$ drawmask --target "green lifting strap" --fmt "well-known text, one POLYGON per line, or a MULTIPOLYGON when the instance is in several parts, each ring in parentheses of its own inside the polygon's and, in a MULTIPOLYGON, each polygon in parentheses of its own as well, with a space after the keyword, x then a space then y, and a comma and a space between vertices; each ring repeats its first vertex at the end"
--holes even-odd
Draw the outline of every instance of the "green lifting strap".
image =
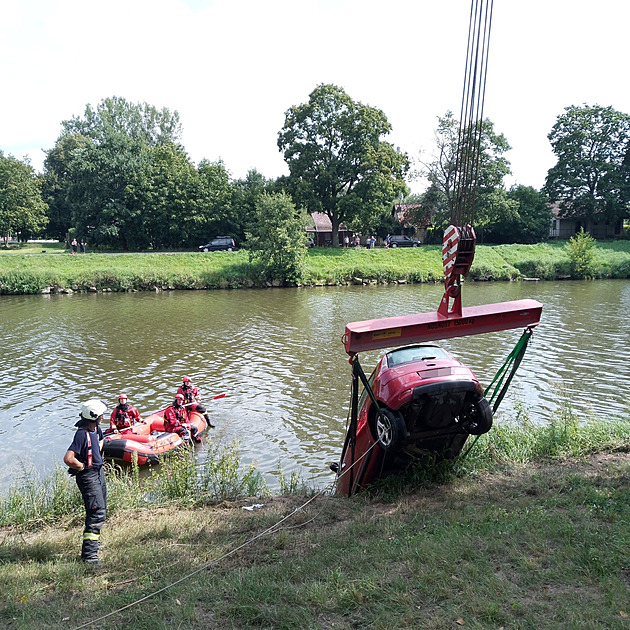
MULTIPOLYGON (((493 415, 497 410, 506 393, 513 378, 522 360, 527 348, 530 339, 533 333, 532 329, 528 327, 523 334, 512 351, 508 356, 504 363, 484 392, 485 397, 496 382, 494 390, 488 401, 491 405, 494 400, 493 415), (511 370, 503 387, 502 385, 511 364, 511 370)), ((473 442, 462 455, 461 458, 464 459, 472 449, 480 437, 478 434, 473 442)))
POLYGON ((491 405, 494 402, 492 409, 494 414, 495 413, 504 397, 511 382, 522 360, 533 332, 531 328, 527 328, 506 360, 484 392, 484 397, 495 386, 493 392, 488 400, 491 405), (507 374, 507 381, 505 379, 507 374), (511 365, 511 369, 508 373, 511 365))

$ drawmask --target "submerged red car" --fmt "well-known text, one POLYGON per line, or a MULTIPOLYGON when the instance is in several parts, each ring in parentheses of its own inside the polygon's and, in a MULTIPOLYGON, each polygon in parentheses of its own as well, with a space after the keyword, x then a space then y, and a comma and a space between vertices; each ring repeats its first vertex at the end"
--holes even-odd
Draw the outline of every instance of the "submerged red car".
POLYGON ((413 460, 444 458, 453 458, 460 452, 469 435, 478 435, 488 432, 492 426, 492 410, 473 371, 436 344, 423 344, 397 348, 384 355, 368 380, 376 404, 365 387, 359 397, 356 430, 351 424, 345 441, 340 464, 331 466, 338 472, 337 494, 351 495, 389 470, 401 467, 413 460))

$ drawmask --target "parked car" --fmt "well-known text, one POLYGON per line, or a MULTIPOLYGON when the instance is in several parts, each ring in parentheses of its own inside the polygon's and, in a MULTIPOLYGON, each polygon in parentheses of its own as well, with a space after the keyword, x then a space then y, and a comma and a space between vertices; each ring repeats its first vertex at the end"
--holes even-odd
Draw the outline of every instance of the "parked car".
POLYGON ((391 248, 400 247, 418 247, 421 243, 417 240, 405 235, 391 235, 389 243, 391 248))
POLYGON ((218 236, 210 241, 210 242, 204 245, 199 246, 199 250, 204 252, 224 250, 227 251, 232 251, 236 249, 234 240, 230 237, 226 236, 218 236))

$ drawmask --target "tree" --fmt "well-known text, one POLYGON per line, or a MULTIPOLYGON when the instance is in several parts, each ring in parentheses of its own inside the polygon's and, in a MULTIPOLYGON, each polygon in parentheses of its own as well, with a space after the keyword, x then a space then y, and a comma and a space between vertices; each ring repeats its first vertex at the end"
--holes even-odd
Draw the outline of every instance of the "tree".
MULTIPOLYGON (((278 145, 290 170, 289 183, 294 198, 311 212, 318 211, 326 213, 331 220, 333 236, 337 234, 341 222, 366 224, 386 207, 402 192, 407 191, 404 179, 409 167, 408 157, 380 139, 391 132, 391 125, 382 111, 362 104, 351 99, 342 88, 332 85, 321 84, 310 94, 308 103, 292 107, 286 112, 284 125, 278 136, 278 145)), ((339 245, 335 237, 332 242, 335 247, 339 245)))
POLYGON ((245 232, 248 226, 254 219, 257 204, 261 196, 265 193, 282 192, 279 186, 272 180, 268 180, 260 173, 255 169, 251 169, 244 179, 238 179, 232 183, 232 196, 231 205, 232 215, 236 221, 234 236, 237 240, 242 241, 245 239, 245 232))
POLYGON ((115 208, 115 214, 106 209, 103 213, 103 219, 116 227, 119 241, 124 249, 167 248, 182 247, 195 236, 200 239, 204 220, 200 207, 200 185, 197 171, 182 146, 174 143, 163 143, 146 149, 140 168, 130 173, 130 180, 126 187, 121 206, 115 208))
POLYGON ((48 151, 45 162, 45 174, 43 180, 42 195, 48 206, 48 215, 49 221, 46 232, 50 236, 60 241, 64 241, 73 224, 71 206, 67 198, 68 187, 71 180, 70 167, 72 156, 74 152, 80 153, 83 149, 88 150, 91 143, 89 139, 79 134, 73 134, 60 137, 53 148, 48 151))
POLYGON ((297 211, 289 195, 285 193, 263 193, 257 201, 255 213, 247 231, 247 243, 250 251, 249 258, 260 265, 262 279, 275 284, 286 284, 295 285, 300 283, 303 271, 303 264, 306 252, 304 227, 307 223, 304 211, 297 211))
MULTIPOLYGON (((419 174, 428 180, 429 185, 423 196, 422 204, 425 210, 430 210, 433 218, 433 225, 437 228, 444 229, 450 222, 451 209, 455 194, 459 125, 452 112, 447 111, 444 117, 438 117, 438 126, 435 132, 435 152, 423 163, 419 174)), ((502 155, 511 148, 503 134, 496 134, 492 121, 485 119, 482 125, 477 193, 474 211, 475 219, 475 227, 482 227, 501 218, 508 218, 514 211, 513 206, 508 200, 503 184, 503 178, 511 173, 509 161, 502 155)))
POLYGON ((560 207, 564 215, 588 220, 616 220, 627 215, 630 199, 630 115, 616 111, 611 107, 591 106, 586 105, 582 107, 570 106, 559 116, 548 137, 558 161, 548 172, 545 189, 552 202, 560 202, 560 207))
POLYGON ((535 243, 547 240, 553 216, 547 196, 532 187, 519 185, 514 187, 507 192, 507 196, 512 212, 506 217, 500 217, 486 225, 484 237, 487 242, 498 243, 535 243))
POLYGON ((83 117, 75 117, 62 123, 63 130, 54 148, 48 152, 45 163, 46 191, 55 215, 55 232, 68 228, 68 216, 80 235, 89 237, 92 242, 125 246, 126 242, 120 242, 120 224, 129 221, 129 209, 124 205, 127 186, 133 181, 137 182, 140 172, 152 158, 149 151, 155 147, 175 144, 181 133, 179 115, 166 109, 159 110, 147 104, 132 104, 119 97, 103 99, 96 109, 87 104, 83 117))
POLYGON ((83 117, 75 117, 62 123, 64 134, 78 134, 90 138, 96 144, 103 144, 113 135, 121 135, 139 141, 146 146, 154 146, 178 141, 181 137, 182 129, 177 110, 172 112, 166 108, 159 110, 153 106, 146 103, 133 104, 123 98, 114 96, 102 100, 95 110, 88 104, 85 109, 83 117))
POLYGON ((244 238, 244 217, 233 206, 234 186, 230 181, 230 175, 222 161, 213 162, 202 160, 197 170, 198 174, 200 194, 198 202, 198 230, 203 232, 205 238, 210 238, 220 235, 228 235, 240 241, 244 238))
POLYGON ((10 155, 5 157, 4 153, 0 150, 0 233, 4 239, 6 248, 9 235, 19 235, 25 241, 30 235, 41 233, 45 227, 47 222, 46 212, 47 206, 42 199, 41 192, 41 179, 37 177, 28 160, 21 161, 10 155))

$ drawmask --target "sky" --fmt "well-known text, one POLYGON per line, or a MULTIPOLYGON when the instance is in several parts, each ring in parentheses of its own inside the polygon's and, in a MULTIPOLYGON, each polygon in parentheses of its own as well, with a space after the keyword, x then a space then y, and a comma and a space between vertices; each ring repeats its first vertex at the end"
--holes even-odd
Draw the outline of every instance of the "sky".
MULTIPOLYGON (((289 172, 276 143, 287 109, 307 102, 312 90, 321 83, 340 85, 353 100, 383 110, 393 128, 385 139, 417 161, 431 156, 437 119, 449 110, 460 114, 471 0, 124 0, 14 0, 0 5, 0 150, 19 159, 29 158, 36 171, 42 172, 45 155, 59 137, 62 121, 83 115, 87 104, 96 107, 104 98, 115 96, 179 112, 183 130, 181 141, 193 162, 222 160, 233 178, 243 178, 251 168, 272 179, 289 172)), ((541 188, 555 159, 546 135, 567 106, 602 105, 630 114, 630 86, 627 67, 627 27, 630 22, 630 4, 621 0, 528 0, 494 0, 484 114, 513 147, 506 155, 514 174, 505 182, 541 188)), ((424 183, 410 181, 412 192, 422 192, 424 183)))

